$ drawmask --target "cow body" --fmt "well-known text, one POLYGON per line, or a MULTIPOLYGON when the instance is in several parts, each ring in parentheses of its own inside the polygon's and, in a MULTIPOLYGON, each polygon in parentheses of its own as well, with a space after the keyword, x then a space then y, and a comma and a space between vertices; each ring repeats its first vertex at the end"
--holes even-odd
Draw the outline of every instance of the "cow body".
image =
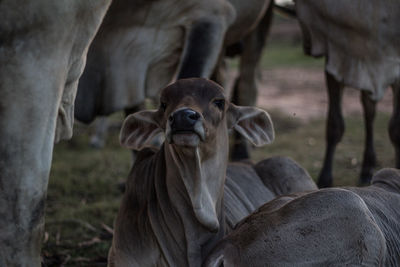
POLYGON ((309 0, 296 0, 297 15, 301 24, 305 41, 304 45, 306 53, 313 56, 327 56, 326 69, 338 81, 342 82, 347 86, 369 91, 373 100, 377 101, 381 99, 386 89, 399 79, 400 65, 400 49, 397 45, 400 41, 400 30, 398 26, 400 14, 400 5, 397 1, 387 0, 377 0, 371 1, 365 6, 363 1, 354 1, 350 2, 343 0, 332 2, 328 0, 317 1, 309 0))
POLYGON ((400 171, 393 169, 385 169, 375 174, 371 186, 360 188, 340 188, 324 189, 317 191, 283 196, 264 205, 260 209, 238 224, 237 228, 229 234, 218 244, 205 262, 204 266, 237 266, 379 266, 398 266, 400 262, 400 227, 398 223, 400 216, 400 171))
POLYGON ((205 79, 184 79, 169 86, 162 91, 160 108, 156 111, 143 111, 127 117, 121 132, 121 141, 124 146, 141 150, 128 178, 125 194, 115 224, 115 233, 109 256, 109 266, 199 266, 214 244, 241 219, 262 204, 272 199, 276 194, 273 190, 280 188, 287 193, 315 189, 315 185, 305 171, 292 161, 284 158, 276 158, 266 162, 262 162, 254 166, 242 163, 228 165, 228 124, 234 123, 237 130, 258 145, 270 142, 273 137, 271 125, 266 113, 255 108, 245 107, 236 107, 226 101, 219 86, 205 79), (164 131, 166 140, 159 150, 140 149, 151 143, 151 139, 164 131), (271 185, 272 191, 266 187, 266 181, 271 185), (265 168, 273 170, 266 174, 265 168))
POLYGON ((394 101, 393 113, 389 127, 389 135, 395 147, 396 168, 400 168, 400 111, 399 107, 400 97, 400 45, 400 29, 398 25, 400 21, 400 5, 399 1, 386 0, 382 1, 378 0, 370 1, 366 4, 362 1, 333 1, 296 0, 296 7, 297 13, 303 33, 304 49, 307 54, 314 56, 325 56, 326 60, 325 68, 328 92, 329 104, 327 127, 327 147, 324 164, 319 179, 319 186, 332 186, 332 163, 334 151, 344 132, 344 122, 341 110, 342 93, 345 85, 362 90, 361 98, 363 107, 366 127, 366 138, 363 163, 360 179, 360 183, 369 183, 376 160, 373 144, 373 124, 376 102, 381 99, 387 87, 392 86, 394 101))
POLYGON ((44 222, 44 212, 46 193, 54 142, 72 136, 73 109, 78 80, 84 68, 88 46, 99 26, 109 4, 110 0, 94 1, 30 1, 0 1, 0 66, 0 140, 0 266, 40 266, 40 246, 44 222))

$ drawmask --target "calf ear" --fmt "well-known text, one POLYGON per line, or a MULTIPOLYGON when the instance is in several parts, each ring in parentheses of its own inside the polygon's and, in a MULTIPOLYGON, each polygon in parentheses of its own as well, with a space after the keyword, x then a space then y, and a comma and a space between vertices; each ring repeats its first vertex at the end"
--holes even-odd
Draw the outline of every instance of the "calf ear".
POLYGON ((120 142, 122 146, 130 149, 137 150, 141 150, 146 147, 154 147, 154 140, 157 136, 163 132, 158 123, 156 119, 156 110, 147 110, 145 111, 141 111, 128 116, 125 120, 122 126, 120 134, 120 142))
POLYGON ((274 131, 273 124, 269 115, 266 111, 258 108, 245 106, 237 106, 231 103, 227 111, 227 120, 229 129, 233 128, 246 138, 253 144, 256 146, 260 146, 271 143, 274 139, 274 131))

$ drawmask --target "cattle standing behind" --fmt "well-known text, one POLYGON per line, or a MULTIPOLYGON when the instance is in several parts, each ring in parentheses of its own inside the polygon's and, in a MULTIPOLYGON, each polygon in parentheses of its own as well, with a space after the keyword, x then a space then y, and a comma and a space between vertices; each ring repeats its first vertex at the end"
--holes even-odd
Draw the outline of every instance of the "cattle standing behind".
POLYGON ((315 184, 304 170, 292 161, 284 158, 274 158, 263 161, 254 166, 240 163, 228 165, 228 129, 234 128, 253 143, 258 146, 270 143, 274 137, 273 129, 269 116, 265 111, 252 107, 240 107, 229 103, 225 98, 221 87, 214 83, 203 79, 183 79, 165 88, 161 93, 159 110, 153 111, 142 111, 129 116, 122 127, 120 139, 122 145, 131 149, 141 150, 128 178, 125 192, 116 221, 113 242, 109 255, 109 266, 200 266, 202 261, 216 242, 240 220, 276 195, 316 189, 315 184), (166 141, 159 150, 143 149, 150 144, 152 139, 165 132, 166 141))
POLYGON ((366 136, 364 155, 360 179, 360 183, 369 183, 376 160, 373 144, 373 124, 376 102, 382 98, 385 89, 390 85, 393 90, 393 112, 389 126, 389 135, 395 149, 395 166, 400 169, 400 28, 400 2, 392 0, 372 0, 367 2, 360 0, 351 1, 343 0, 332 1, 328 0, 296 0, 297 15, 303 32, 304 51, 308 54, 314 56, 326 56, 325 70, 329 102, 327 125, 327 146, 324 163, 318 182, 319 186, 332 186, 332 164, 335 148, 343 135, 345 126, 341 109, 342 94, 344 86, 354 87, 362 90, 361 97, 364 113, 366 136))
POLYGON ((87 64, 79 84, 79 88, 76 100, 75 117, 82 122, 89 123, 98 115, 108 115, 114 112, 128 109, 138 111, 146 98, 156 98, 161 89, 177 78, 200 77, 208 78, 213 75, 222 85, 223 81, 222 63, 226 47, 242 40, 242 55, 240 65, 240 75, 236 84, 236 103, 240 105, 253 106, 256 101, 256 70, 267 33, 272 13, 272 1, 268 0, 234 1, 230 0, 155 0, 151 1, 137 0, 114 0, 89 50, 87 64))
POLYGON ((388 266, 395 267, 400 265, 400 171, 395 169, 384 169, 375 174, 372 180, 372 185, 362 188, 331 188, 312 192, 295 194, 280 197, 264 205, 258 210, 238 224, 236 228, 217 245, 204 263, 203 267, 228 267, 295 266, 388 266))
POLYGON ((40 266, 40 251, 44 221, 44 208, 54 142, 72 136, 73 109, 78 80, 84 68, 88 46, 95 34, 111 0, 65 0, 49 1, 41 0, 29 1, 5 0, 0 2, 0 165, 0 266, 40 266))

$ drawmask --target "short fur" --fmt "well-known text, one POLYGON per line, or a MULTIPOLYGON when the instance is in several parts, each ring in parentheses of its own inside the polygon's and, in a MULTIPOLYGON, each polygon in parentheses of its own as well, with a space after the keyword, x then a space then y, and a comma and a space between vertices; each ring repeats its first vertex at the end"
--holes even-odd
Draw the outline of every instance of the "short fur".
POLYGON ((266 204, 257 211, 245 219, 215 247, 203 266, 207 267, 232 266, 238 267, 245 266, 361 266, 400 266, 400 198, 400 171, 396 169, 383 169, 375 175, 370 186, 361 188, 356 187, 324 189, 307 193, 294 194, 281 197, 266 204))
POLYGON ((72 137, 74 102, 79 78, 85 65, 87 50, 103 18, 111 0, 59 0, 55 1, 41 0, 30 1, 12 0, 1 0, 0 6, 0 141, 0 266, 41 266, 40 251, 44 226, 44 209, 54 142, 72 137))
POLYGON ((327 146, 323 167, 319 176, 318 185, 322 187, 332 186, 333 182, 332 172, 335 149, 344 134, 345 126, 341 107, 343 91, 346 86, 356 88, 362 91, 361 100, 364 112, 365 128, 365 146, 360 179, 360 184, 369 184, 376 164, 376 155, 374 150, 373 127, 377 103, 383 96, 386 89, 391 86, 393 90, 393 112, 389 127, 389 135, 395 149, 395 167, 400 169, 400 45, 400 26, 400 2, 391 0, 369 0, 367 6, 363 0, 355 0, 351 1, 343 0, 332 1, 328 0, 296 0, 296 10, 303 34, 303 44, 305 53, 314 56, 325 56, 325 73, 329 100, 326 132, 327 146))

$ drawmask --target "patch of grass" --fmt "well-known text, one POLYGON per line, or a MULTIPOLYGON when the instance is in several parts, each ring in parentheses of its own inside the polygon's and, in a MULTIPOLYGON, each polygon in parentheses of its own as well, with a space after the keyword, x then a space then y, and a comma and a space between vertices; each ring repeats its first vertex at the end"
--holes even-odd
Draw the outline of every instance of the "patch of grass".
MULTIPOLYGON (((269 69, 281 67, 291 67, 314 68, 323 68, 324 64, 324 58, 315 58, 308 56, 304 54, 301 45, 295 45, 284 43, 271 43, 267 43, 267 44, 264 50, 260 65, 261 69, 269 69)), ((237 68, 240 59, 236 58, 230 61, 230 66, 237 68)))
POLYGON ((106 229, 113 227, 113 222, 117 213, 122 195, 118 188, 118 183, 125 179, 130 169, 131 155, 129 151, 120 147, 118 140, 118 133, 114 132, 109 136, 107 146, 103 149, 98 150, 89 147, 88 140, 89 129, 78 128, 76 132, 81 132, 70 141, 61 143, 55 146, 52 169, 50 177, 47 202, 46 215, 45 242, 43 248, 44 266, 59 266, 64 263, 64 266, 106 266, 107 253, 111 243, 112 234, 106 229))
MULTIPOLYGON (((131 155, 129 150, 120 147, 118 140, 118 131, 110 133, 105 149, 98 150, 88 147, 90 128, 75 125, 73 140, 69 142, 64 142, 55 146, 52 168, 49 183, 46 216, 45 241, 43 245, 44 266, 106 266, 106 260, 112 237, 108 227, 112 227, 117 213, 122 195, 119 191, 117 185, 127 177, 131 164, 131 155)), ((298 162, 316 179, 321 168, 325 150, 325 122, 323 118, 304 123, 299 121, 296 117, 289 117, 277 111, 270 111, 275 125, 276 133, 276 139, 272 145, 252 150, 252 159, 256 161, 269 157, 278 155, 291 157, 298 162)), ((356 185, 360 171, 364 142, 364 125, 361 115, 346 117, 346 131, 342 141, 337 148, 334 164, 334 184, 339 186, 344 185, 356 185)), ((271 43, 267 46, 260 67, 266 68, 294 66, 299 67, 323 67, 323 59, 316 59, 303 55, 301 47, 271 43)), ((379 168, 394 166, 394 152, 387 133, 388 114, 378 113, 375 123, 375 142, 379 168)), ((115 121, 122 122, 122 115, 113 115, 115 121)))
MULTIPOLYGON (((272 111, 271 115, 276 126, 276 138, 273 144, 260 148, 254 149, 252 153, 252 158, 256 161, 273 156, 288 156, 294 159, 308 171, 316 182, 322 166, 325 150, 325 119, 314 120, 308 123, 302 123, 298 122, 297 126, 293 128, 295 118, 277 114, 272 111)), ((364 124, 362 116, 353 115, 349 117, 345 118, 346 129, 342 140, 337 147, 334 160, 333 173, 335 186, 357 185, 361 168, 364 146, 364 124)), ((377 155, 377 170, 384 167, 390 167, 394 166, 394 150, 388 136, 387 129, 390 114, 380 113, 377 116, 374 127, 375 131, 375 148, 377 155)))
POLYGON ((324 65, 324 59, 320 58, 315 58, 305 55, 301 46, 288 44, 276 43, 271 43, 266 45, 260 64, 262 69, 268 69, 276 67, 291 67, 314 68, 322 68, 324 65))
MULTIPOLYGON (((118 141, 118 134, 115 130, 109 136, 107 146, 101 150, 92 149, 88 145, 88 131, 78 127, 79 134, 75 136, 71 142, 66 142, 56 145, 54 153, 53 165, 49 185, 46 215, 46 241, 43 246, 43 255, 45 259, 45 266, 60 266, 63 262, 65 266, 106 266, 106 261, 108 250, 111 244, 112 235, 107 231, 107 226, 112 227, 117 213, 122 195, 117 188, 117 184, 125 178, 130 170, 131 156, 129 151, 119 146, 118 141)), ((252 159, 256 161, 269 157, 278 155, 291 157, 308 170, 312 177, 316 179, 322 165, 325 147, 325 119, 314 120, 307 123, 301 122, 295 117, 286 116, 278 111, 270 111, 276 130, 276 138, 273 144, 252 151, 252 159)), ((334 164, 334 185, 356 185, 360 171, 364 141, 364 125, 361 115, 346 117, 346 131, 342 141, 338 146, 334 164)), ((389 118, 388 114, 378 113, 375 124, 375 140, 379 167, 393 166, 393 149, 390 143, 386 129, 389 118)))

